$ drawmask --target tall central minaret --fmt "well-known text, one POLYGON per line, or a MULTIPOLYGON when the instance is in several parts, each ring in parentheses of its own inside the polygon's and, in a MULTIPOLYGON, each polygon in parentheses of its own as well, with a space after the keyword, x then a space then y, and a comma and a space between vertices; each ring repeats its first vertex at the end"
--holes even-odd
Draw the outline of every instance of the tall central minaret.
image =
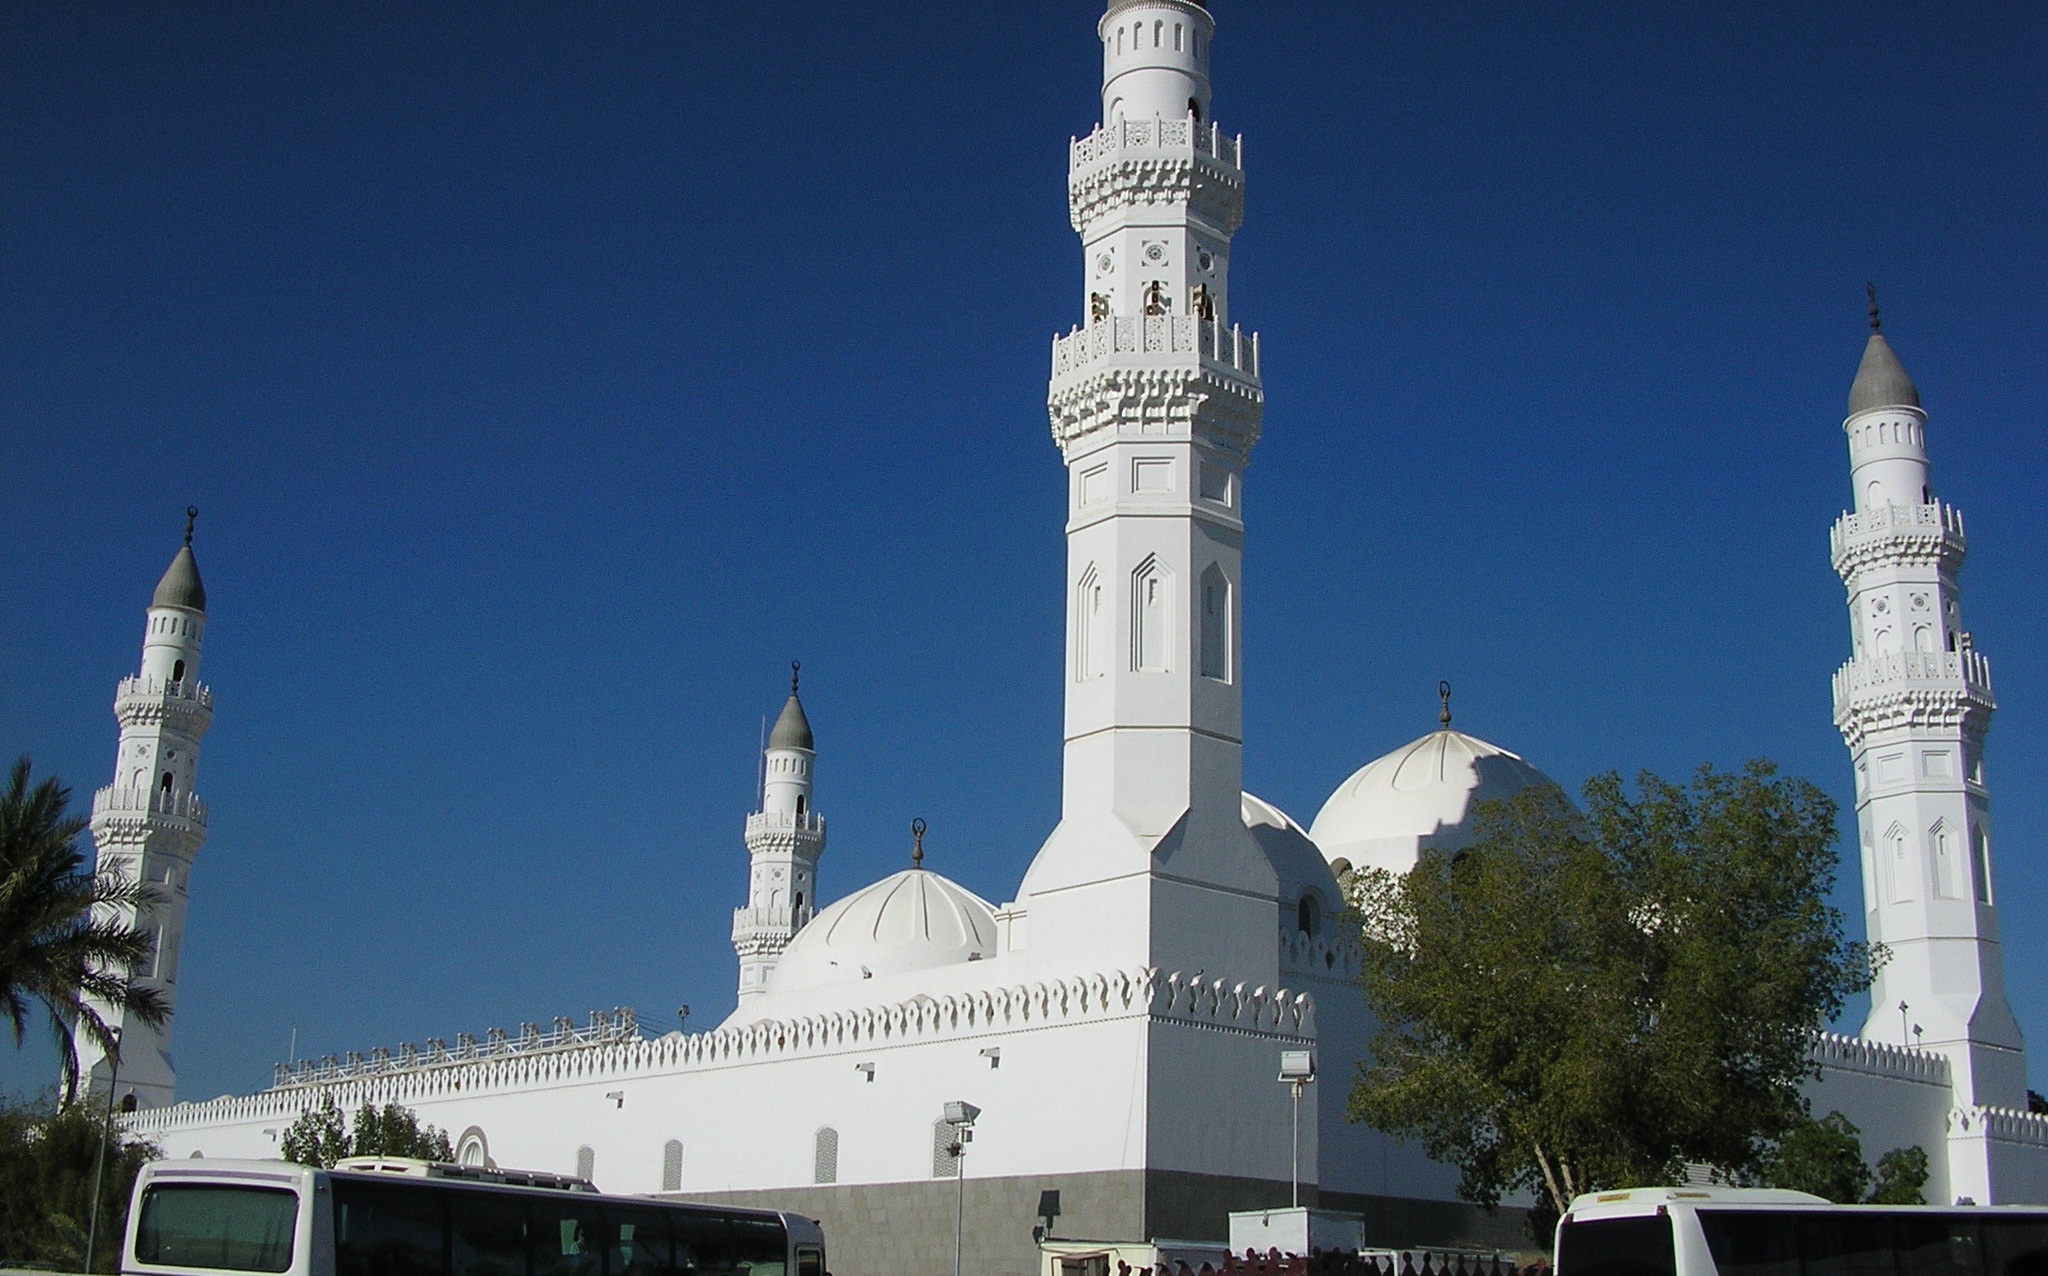
POLYGON ((1054 341, 1048 415, 1069 474, 1063 818, 1024 880, 1029 949, 1256 980, 1273 978, 1276 876, 1242 827, 1241 797, 1243 471, 1260 428, 1263 401, 1257 340, 1229 322, 1229 251, 1244 210, 1240 143, 1210 119, 1210 14, 1191 0, 1113 0, 1098 27, 1103 52, 1102 125, 1070 147, 1070 218, 1083 243, 1083 324, 1054 341))
MULTIPOLYGON (((200 747, 213 715, 211 691, 198 680, 206 618, 206 596, 191 546, 196 509, 189 509, 184 542, 158 584, 149 606, 139 674, 120 681, 114 707, 121 728, 113 783, 95 793, 90 826, 97 849, 97 866, 155 886, 158 900, 143 910, 122 909, 118 921, 147 930, 154 940, 152 957, 132 975, 138 983, 156 990, 174 1011, 190 869, 207 833, 205 808, 193 790, 200 747)), ((95 1006, 104 1020, 121 1030, 116 1090, 140 1109, 167 1106, 173 1101, 175 1071, 170 1049, 173 1018, 154 1029, 105 1006, 95 1006)), ((85 1092, 104 1094, 111 1069, 98 1047, 80 1031, 73 1035, 85 1092)))
POLYGON ((1876 977, 1864 1038, 1940 1051, 1951 1060, 1957 1102, 2026 1109, 2026 1076, 2021 1034, 2005 996, 1992 875, 1992 833, 1983 746, 1994 706, 1989 669, 1962 624, 1957 576, 1967 549, 1961 513, 1931 495, 1925 414, 1916 389, 1881 331, 1873 296, 1872 331, 1850 395, 1846 428, 1856 508, 1836 522, 1832 537, 1833 564, 1847 586, 1854 656, 1834 677, 1835 718, 1853 755, 1868 938, 1891 955, 1876 977))

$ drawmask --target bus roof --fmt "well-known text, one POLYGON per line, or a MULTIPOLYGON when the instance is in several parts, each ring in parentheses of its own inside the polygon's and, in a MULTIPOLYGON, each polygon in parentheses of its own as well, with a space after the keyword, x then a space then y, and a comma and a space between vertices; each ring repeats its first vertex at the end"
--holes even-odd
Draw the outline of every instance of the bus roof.
POLYGON ((1568 1214, 1571 1218, 1639 1214, 1676 1204, 1695 1206, 1782 1206, 1799 1207, 1831 1204, 1826 1199, 1806 1192, 1784 1189, 1717 1186, 1695 1187, 1657 1186, 1581 1194, 1572 1201, 1568 1214))

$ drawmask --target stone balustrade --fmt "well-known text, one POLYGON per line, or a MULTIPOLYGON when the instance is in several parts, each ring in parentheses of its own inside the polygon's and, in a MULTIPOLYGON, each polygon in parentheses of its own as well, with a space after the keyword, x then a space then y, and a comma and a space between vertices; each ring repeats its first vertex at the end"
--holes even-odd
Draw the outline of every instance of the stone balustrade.
POLYGON ((1831 556, 1838 572, 1847 574, 1871 562, 1894 557, 1960 559, 1968 550, 1961 511, 1938 501, 1916 505, 1887 505, 1860 513, 1843 514, 1830 532, 1831 556))
POLYGON ((210 688, 192 679, 173 681, 137 675, 123 678, 117 686, 116 704, 126 700, 177 700, 188 701, 206 709, 213 708, 213 696, 210 688))
POLYGON ((207 822, 206 806, 195 794, 188 792, 165 792, 159 789, 108 786, 95 792, 92 813, 95 818, 104 815, 160 815, 186 820, 202 826, 207 822))
POLYGON ((826 827, 824 818, 814 812, 777 812, 759 812, 748 815, 746 822, 746 833, 749 838, 759 835, 782 834, 793 836, 801 834, 823 836, 826 827))
POLYGON ((1224 135, 1213 121, 1204 125, 1189 118, 1175 119, 1156 118, 1148 119, 1117 119, 1099 125, 1091 134, 1070 142, 1070 171, 1077 172, 1130 153, 1201 155, 1237 171, 1242 169, 1243 144, 1241 136, 1224 135))
POLYGON ((1053 378, 1056 383, 1112 362, 1135 365, 1196 363, 1255 382, 1260 376, 1259 334, 1244 334, 1236 324, 1226 328, 1220 321, 1180 315, 1115 316, 1072 329, 1068 334, 1054 337, 1052 352, 1053 378))
POLYGON ((1972 649, 1954 652, 1926 652, 1910 651, 1879 653, 1845 663, 1834 676, 1834 697, 1838 715, 1851 701, 1862 697, 1918 691, 1961 691, 1989 703, 1993 697, 1988 660, 1972 649))

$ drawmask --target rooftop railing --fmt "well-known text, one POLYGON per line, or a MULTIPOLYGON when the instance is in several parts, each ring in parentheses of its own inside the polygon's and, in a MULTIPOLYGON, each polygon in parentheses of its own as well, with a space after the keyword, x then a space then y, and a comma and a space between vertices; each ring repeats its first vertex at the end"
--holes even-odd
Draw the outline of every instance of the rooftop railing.
POLYGON ((473 1034, 461 1032, 452 1048, 444 1038, 428 1038, 423 1046, 404 1042, 394 1050, 377 1046, 366 1055, 356 1052, 274 1065, 274 1088, 320 1084, 354 1078, 376 1076, 517 1055, 643 1040, 633 1008, 616 1008, 611 1011, 591 1011, 587 1025, 580 1026, 570 1017, 556 1017, 546 1032, 536 1023, 521 1023, 516 1035, 501 1028, 488 1029, 482 1042, 473 1034))

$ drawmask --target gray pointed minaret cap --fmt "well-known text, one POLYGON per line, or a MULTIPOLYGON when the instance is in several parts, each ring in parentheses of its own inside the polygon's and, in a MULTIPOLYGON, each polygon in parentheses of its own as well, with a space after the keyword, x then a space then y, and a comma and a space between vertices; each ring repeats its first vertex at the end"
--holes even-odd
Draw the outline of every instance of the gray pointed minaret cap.
POLYGON ((1876 408, 1895 406, 1921 407, 1917 390, 1900 361, 1881 332, 1872 331, 1849 395, 1848 412, 1851 416, 1876 408))
POLYGON ((196 507, 188 507, 188 519, 184 543, 160 580, 152 597, 151 607, 178 607, 204 613, 206 596, 191 546, 196 507))
POLYGON ((770 734, 768 748, 814 750, 814 736, 798 694, 798 676, 800 665, 792 661, 791 693, 770 734))

